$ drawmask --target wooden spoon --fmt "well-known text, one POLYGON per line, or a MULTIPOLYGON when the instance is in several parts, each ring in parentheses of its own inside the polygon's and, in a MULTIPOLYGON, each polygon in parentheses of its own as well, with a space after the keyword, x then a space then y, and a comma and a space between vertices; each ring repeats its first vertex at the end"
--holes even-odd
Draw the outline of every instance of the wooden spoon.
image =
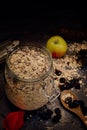
POLYGON ((75 114, 82 120, 86 127, 87 127, 87 116, 84 116, 81 110, 80 105, 76 107, 72 108, 68 107, 70 106, 65 102, 65 100, 67 97, 71 97, 73 101, 74 100, 78 100, 78 97, 75 95, 76 94, 69 90, 65 90, 63 91, 62 91, 60 96, 60 100, 63 106, 68 110, 74 113, 75 114))

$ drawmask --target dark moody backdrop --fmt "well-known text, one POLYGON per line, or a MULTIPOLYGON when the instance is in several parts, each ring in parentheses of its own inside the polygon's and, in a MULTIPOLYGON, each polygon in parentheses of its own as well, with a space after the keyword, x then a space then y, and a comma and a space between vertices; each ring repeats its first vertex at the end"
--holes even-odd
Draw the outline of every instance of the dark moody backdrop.
POLYGON ((40 2, 34 1, 29 1, 28 3, 24 1, 25 2, 21 1, 20 3, 16 2, 9 2, 8 4, 8 1, 0 4, 0 39, 2 39, 10 37, 10 36, 26 32, 32 32, 36 33, 43 32, 47 32, 57 30, 60 28, 67 28, 79 30, 82 29, 86 30, 87 28, 87 12, 86 5, 84 1, 84 0, 80 2, 78 0, 77 2, 71 1, 61 1, 63 0, 59 1, 61 2, 57 1, 58 2, 52 1, 45 2, 41 1, 40 2))

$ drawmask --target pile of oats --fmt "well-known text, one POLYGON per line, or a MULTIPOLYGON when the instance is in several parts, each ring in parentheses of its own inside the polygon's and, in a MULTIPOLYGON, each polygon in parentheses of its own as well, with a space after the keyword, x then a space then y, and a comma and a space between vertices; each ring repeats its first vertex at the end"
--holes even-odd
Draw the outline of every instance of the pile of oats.
POLYGON ((26 46, 22 48, 17 50, 9 56, 8 64, 11 71, 14 72, 15 75, 22 79, 32 79, 37 78, 42 75, 46 73, 49 69, 50 65, 49 63, 48 56, 43 53, 39 48, 31 48, 27 46, 26 46))

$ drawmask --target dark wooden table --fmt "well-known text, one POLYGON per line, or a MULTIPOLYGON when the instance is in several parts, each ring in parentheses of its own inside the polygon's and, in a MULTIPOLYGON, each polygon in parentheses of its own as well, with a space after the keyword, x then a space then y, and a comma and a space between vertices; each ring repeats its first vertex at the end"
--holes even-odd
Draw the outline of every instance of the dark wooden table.
MULTIPOLYGON (((55 124, 51 124, 50 121, 39 121, 38 118, 38 114, 33 118, 31 120, 27 120, 25 123, 25 126, 21 129, 24 130, 37 130, 35 129, 40 130, 58 130, 56 129, 61 130, 70 130, 68 129, 73 130, 74 128, 74 130, 78 129, 79 130, 84 130, 86 129, 82 122, 77 118, 79 117, 77 117, 71 113, 65 110, 62 106, 60 102, 60 100, 58 100, 58 107, 61 109, 62 113, 62 117, 60 121, 61 122, 59 122, 55 124)), ((5 94, 4 88, 5 86, 4 72, 5 62, 1 64, 0 65, 0 130, 3 130, 2 125, 4 119, 8 113, 13 112, 19 110, 19 109, 14 106, 14 105, 10 103, 5 94)), ((39 42, 43 44, 45 44, 47 40, 50 36, 55 34, 58 33, 58 32, 52 34, 52 33, 48 35, 48 33, 42 32, 36 34, 32 33, 26 32, 24 35, 20 33, 20 35, 17 34, 17 35, 16 39, 20 39, 22 42, 26 40, 28 40, 34 42, 39 42)), ((70 37, 71 33, 70 35, 65 35, 66 30, 64 29, 63 33, 59 30, 63 30, 62 29, 58 30, 60 35, 61 34, 64 34, 62 35, 66 37, 65 38, 69 37, 70 39, 68 40, 76 40, 72 38, 75 36, 76 32, 75 30, 74 35, 73 33, 72 37, 70 37)), ((78 98, 80 98, 85 101, 85 102, 87 106, 87 97, 85 96, 83 91, 80 92, 76 94, 80 97, 78 98)), ((86 35, 85 33, 83 36, 84 36, 83 39, 80 37, 79 36, 81 36, 81 33, 78 37, 80 39, 78 40, 83 40, 86 35)), ((85 80, 85 88, 87 83, 85 80)), ((85 72, 87 75, 87 70, 85 72)), ((83 30, 82 32, 84 33, 83 30)), ((14 39, 13 36, 12 38, 14 39)), ((77 41, 77 38, 76 39, 77 41)))

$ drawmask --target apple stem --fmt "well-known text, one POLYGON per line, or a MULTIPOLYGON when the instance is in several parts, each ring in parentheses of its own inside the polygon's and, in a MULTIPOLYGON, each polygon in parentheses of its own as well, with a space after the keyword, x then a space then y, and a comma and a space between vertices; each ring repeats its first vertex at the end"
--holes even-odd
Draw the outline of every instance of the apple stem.
POLYGON ((58 40, 57 40, 53 42, 55 43, 53 44, 58 44, 58 40))

